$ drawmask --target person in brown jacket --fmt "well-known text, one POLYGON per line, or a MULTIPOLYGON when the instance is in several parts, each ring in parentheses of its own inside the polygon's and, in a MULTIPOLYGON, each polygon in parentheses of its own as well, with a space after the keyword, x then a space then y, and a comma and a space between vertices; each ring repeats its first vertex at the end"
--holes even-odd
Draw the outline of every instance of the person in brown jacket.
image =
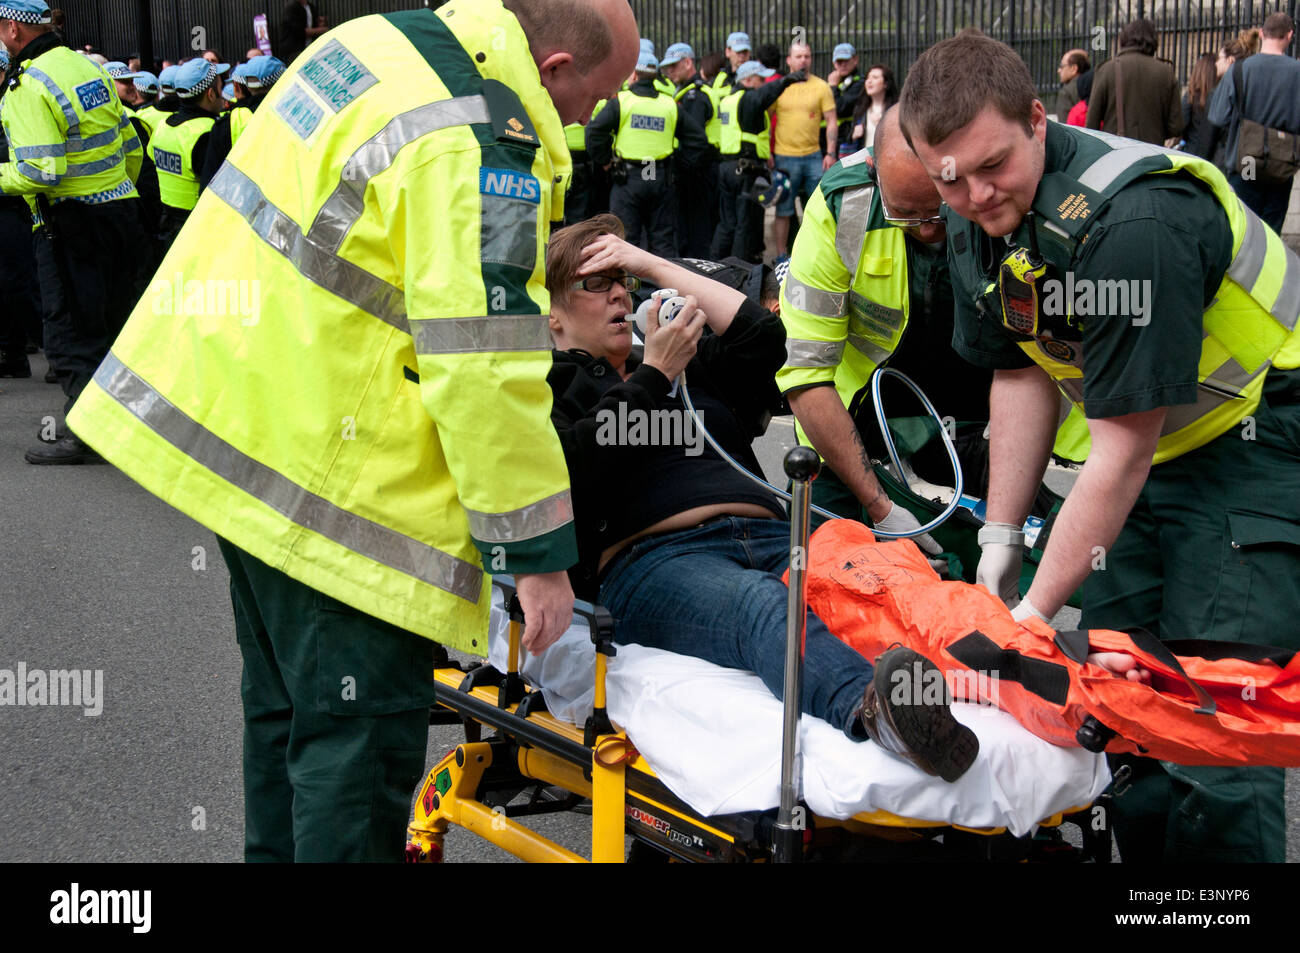
POLYGON ((1171 65, 1154 58, 1158 42, 1153 22, 1143 18, 1125 25, 1119 35, 1119 53, 1097 68, 1087 115, 1087 127, 1159 145, 1179 135, 1184 125, 1181 109, 1180 89, 1171 65))

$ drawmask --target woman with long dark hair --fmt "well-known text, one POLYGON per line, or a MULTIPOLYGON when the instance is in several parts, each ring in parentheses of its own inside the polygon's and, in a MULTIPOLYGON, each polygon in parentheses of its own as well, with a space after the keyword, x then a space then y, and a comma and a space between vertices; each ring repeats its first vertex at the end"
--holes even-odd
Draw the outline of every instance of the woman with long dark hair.
POLYGON ((1216 54, 1206 53, 1199 57, 1192 69, 1186 93, 1182 102, 1185 142, 1182 150, 1204 159, 1212 160, 1223 131, 1210 123, 1207 116, 1209 99, 1218 81, 1216 70, 1216 54))
POLYGON ((885 111, 898 101, 899 90, 892 68, 880 63, 871 66, 865 78, 864 93, 860 98, 853 114, 851 140, 856 151, 872 144, 876 127, 885 111))

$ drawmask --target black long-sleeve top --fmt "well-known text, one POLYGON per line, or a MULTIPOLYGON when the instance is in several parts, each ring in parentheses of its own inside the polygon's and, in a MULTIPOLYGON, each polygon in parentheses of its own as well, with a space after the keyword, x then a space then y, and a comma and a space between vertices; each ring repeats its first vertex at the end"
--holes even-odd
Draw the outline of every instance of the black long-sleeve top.
MULTIPOLYGON (((604 109, 588 124, 585 135, 587 151, 596 167, 603 168, 609 165, 614 158, 613 143, 619 127, 621 115, 619 99, 616 95, 609 100, 604 109)), ((703 125, 679 102, 677 106, 677 118, 675 134, 679 144, 673 156, 690 166, 699 165, 707 153, 709 146, 703 125)), ((653 79, 643 79, 631 85, 628 90, 636 95, 651 98, 662 94, 653 84, 653 79)))
MULTIPOLYGON (((600 554, 611 545, 684 510, 716 503, 751 503, 766 507, 779 519, 785 515, 778 498, 735 471, 698 435, 688 432, 680 390, 670 397, 672 383, 658 370, 642 363, 638 349, 628 359, 632 374, 624 381, 608 361, 579 350, 553 351, 553 367, 547 378, 553 392, 552 421, 560 438, 570 475, 580 562, 569 572, 576 596, 594 601, 598 590, 597 571, 600 554), (647 443, 677 423, 681 437, 669 446, 647 443), (654 411, 669 411, 654 429, 648 426, 654 411), (648 424, 641 437, 633 437, 638 418, 648 424)), ((785 361, 785 332, 781 320, 752 302, 744 302, 724 335, 704 335, 685 373, 691 398, 707 429, 724 449, 754 474, 763 474, 750 445, 765 425, 776 371, 785 361)))

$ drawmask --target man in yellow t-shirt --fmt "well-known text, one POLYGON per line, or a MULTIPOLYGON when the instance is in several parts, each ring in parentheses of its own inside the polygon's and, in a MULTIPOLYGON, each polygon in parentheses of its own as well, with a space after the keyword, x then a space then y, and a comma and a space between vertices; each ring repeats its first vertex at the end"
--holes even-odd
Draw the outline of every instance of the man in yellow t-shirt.
MULTIPOLYGON (((805 204, 819 183, 822 174, 837 160, 837 118, 833 92, 825 80, 808 74, 807 81, 788 86, 771 109, 775 122, 774 165, 790 177, 790 189, 778 203, 773 233, 777 257, 788 256, 788 241, 791 219, 795 213, 794 199, 797 193, 805 204), (820 133, 823 121, 826 125, 826 153, 821 152, 820 133)), ((787 63, 792 73, 807 73, 812 63, 812 49, 805 43, 794 42, 789 48, 787 63)))

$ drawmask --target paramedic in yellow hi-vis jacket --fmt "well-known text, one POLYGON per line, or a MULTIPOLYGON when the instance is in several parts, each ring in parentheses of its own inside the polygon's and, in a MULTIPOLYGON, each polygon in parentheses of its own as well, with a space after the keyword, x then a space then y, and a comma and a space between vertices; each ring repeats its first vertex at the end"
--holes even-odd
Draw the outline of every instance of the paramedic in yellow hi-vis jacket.
POLYGON ((577 559, 569 487, 561 446, 550 422, 548 309, 543 252, 569 174, 562 124, 590 115, 596 101, 613 93, 636 59, 636 28, 625 0, 456 0, 441 7, 357 18, 318 38, 280 79, 198 204, 68 424, 127 474, 216 533, 230 570, 237 636, 244 662, 246 857, 251 860, 400 859, 411 794, 423 767, 436 643, 485 655, 491 572, 514 573, 527 619, 524 646, 537 651, 558 638, 571 619, 572 595, 564 570, 577 559))
MULTIPOLYGON (((953 316, 939 195, 898 130, 897 109, 887 112, 877 127, 873 166, 866 149, 846 157, 826 172, 809 202, 805 222, 798 233, 782 293, 780 314, 787 330, 787 362, 777 374, 777 385, 786 393, 803 437, 829 464, 814 485, 814 501, 834 512, 862 520, 888 532, 908 532, 921 526, 915 515, 888 496, 873 472, 865 439, 878 431, 868 384, 876 367, 888 363, 913 378, 931 399, 939 414, 959 422, 963 445, 982 446, 991 374, 966 362, 951 350, 953 316)), ((926 533, 915 541, 935 557, 944 547, 926 533)), ((972 455, 962 455, 968 471, 981 468, 972 455)))
MULTIPOLYGON (((143 155, 140 142, 120 103, 110 77, 98 64, 68 49, 51 29, 49 9, 43 0, 0 0, 0 38, 11 59, 0 118, 9 144, 9 160, 0 164, 0 194, 24 197, 37 227, 33 241, 41 292, 46 355, 66 397, 65 409, 70 408, 89 381, 128 315, 136 296, 134 257, 141 243, 137 190, 134 185, 143 155)), ((24 457, 32 464, 75 464, 100 462, 99 457, 72 434, 28 450, 24 457)))
MULTIPOLYGON (((957 312, 954 345, 965 358, 992 368, 990 484, 978 579, 1014 607, 1016 618, 1051 617, 1083 582, 1083 628, 1145 626, 1162 638, 1260 642, 1300 650, 1300 284, 1300 259, 1240 201, 1215 166, 1184 153, 1048 122, 1028 69, 1013 49, 970 30, 928 49, 910 69, 900 103, 902 128, 950 209, 946 224, 957 312), (1032 584, 1019 605, 1020 527, 1046 464, 1058 417, 1058 388, 1086 413, 1092 450, 1057 520, 1032 584)), ((1132 758, 1114 801, 1114 822, 1124 860, 1282 861, 1286 850, 1282 769, 1191 767, 1132 758)))

